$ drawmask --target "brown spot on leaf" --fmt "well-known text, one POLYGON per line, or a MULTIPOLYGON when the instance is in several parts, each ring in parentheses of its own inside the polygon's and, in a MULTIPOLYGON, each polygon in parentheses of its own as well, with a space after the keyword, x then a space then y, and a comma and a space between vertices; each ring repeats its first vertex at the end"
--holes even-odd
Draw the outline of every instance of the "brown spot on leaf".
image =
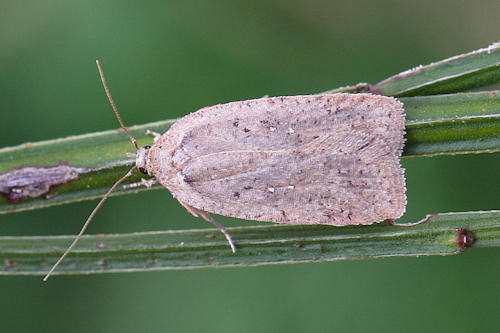
POLYGON ((107 247, 107 246, 106 244, 102 242, 99 242, 95 244, 96 248, 101 249, 103 249, 107 247))
POLYGON ((8 259, 7 258, 4 262, 5 267, 7 268, 11 268, 15 266, 15 264, 12 260, 8 259))
POLYGON ((4 196, 9 202, 18 202, 26 198, 34 198, 42 196, 49 192, 52 188, 78 179, 80 174, 87 172, 90 169, 73 167, 64 162, 54 166, 40 167, 32 167, 28 166, 12 169, 0 174, 0 194, 4 196))
POLYGON ((457 235, 456 242, 460 249, 464 250, 468 248, 473 244, 475 240, 473 235, 471 232, 464 228, 460 228, 457 235))

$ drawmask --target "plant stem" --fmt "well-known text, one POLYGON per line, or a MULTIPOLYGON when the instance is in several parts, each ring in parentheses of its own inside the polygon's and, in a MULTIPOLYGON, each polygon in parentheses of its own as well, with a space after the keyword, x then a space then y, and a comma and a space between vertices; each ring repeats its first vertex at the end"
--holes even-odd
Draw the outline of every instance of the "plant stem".
MULTIPOLYGON (((237 250, 233 255, 223 235, 215 229, 180 231, 170 231, 124 234, 84 236, 72 253, 60 265, 55 274, 79 274, 197 268, 210 267, 249 266, 282 263, 316 262, 400 256, 445 255, 458 254, 467 248, 459 243, 466 229, 474 239, 472 247, 483 247, 500 246, 500 211, 453 213, 440 214, 426 223, 413 227, 398 227, 382 223, 377 225, 336 227, 327 226, 281 225, 241 227, 228 229, 235 242, 237 250)), ((39 275, 46 273, 72 240, 72 236, 54 236, 32 237, 0 237, 0 257, 4 264, 0 269, 0 274, 11 274, 39 275)))
MULTIPOLYGON (((135 160, 126 157, 124 152, 133 151, 133 147, 125 134, 116 130, 105 131, 0 149, 0 173, 21 166, 54 166, 64 162, 72 166, 87 169, 76 180, 55 186, 45 195, 16 202, 11 202, 0 196, 0 214, 40 208, 78 201, 100 198, 114 182, 127 172, 135 160)), ((500 151, 500 95, 498 91, 463 93, 457 94, 402 98, 407 114, 407 141, 404 151, 404 157, 411 157, 496 152, 500 151)), ((137 139, 140 145, 152 144, 152 138, 145 134, 147 129, 164 133, 174 121, 168 120, 131 127, 130 131, 137 139)), ((117 195, 148 190, 144 187, 126 189, 122 187, 112 194, 117 195)), ((126 181, 125 184, 138 182, 144 176, 138 173, 126 181)), ((151 189, 161 188, 158 184, 151 189)))

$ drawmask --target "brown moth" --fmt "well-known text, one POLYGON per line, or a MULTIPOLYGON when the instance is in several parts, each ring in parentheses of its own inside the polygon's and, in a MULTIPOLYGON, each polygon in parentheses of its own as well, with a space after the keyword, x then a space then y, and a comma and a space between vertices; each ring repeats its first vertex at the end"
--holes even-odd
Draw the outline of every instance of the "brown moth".
POLYGON ((368 94, 324 94, 265 98, 224 104, 204 108, 180 119, 150 147, 139 149, 136 164, 169 190, 184 205, 199 211, 252 220, 294 224, 317 224, 340 225, 370 224, 387 219, 396 219, 403 215, 406 204, 404 171, 400 164, 404 138, 405 113, 401 103, 393 98, 368 94))
MULTIPOLYGON (((388 219, 396 219, 404 215, 406 204, 404 169, 400 165, 405 133, 405 114, 402 103, 394 98, 369 94, 329 94, 262 98, 207 107, 181 118, 163 135, 151 132, 155 137, 153 145, 140 148, 121 120, 104 78, 101 67, 97 62, 102 81, 113 109, 122 127, 137 148, 136 165, 109 190, 88 218, 79 234, 44 279, 45 281, 57 266, 72 249, 103 202, 120 183, 137 169, 151 176, 168 190, 193 215, 200 216, 216 225, 226 237, 234 253, 235 246, 227 231, 211 217, 209 213, 252 220, 291 224, 323 224, 339 226, 346 225, 371 224, 388 219)), ((149 179, 144 185, 152 184, 149 179)))

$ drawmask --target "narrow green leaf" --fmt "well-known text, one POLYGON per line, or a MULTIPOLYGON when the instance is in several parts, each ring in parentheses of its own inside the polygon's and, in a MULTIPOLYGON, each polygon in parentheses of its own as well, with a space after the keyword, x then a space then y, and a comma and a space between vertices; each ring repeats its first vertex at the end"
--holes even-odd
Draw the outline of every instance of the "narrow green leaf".
POLYGON ((468 90, 479 87, 483 87, 500 82, 500 43, 497 42, 486 48, 477 50, 469 53, 456 56, 423 66, 419 66, 415 68, 385 79, 372 87, 371 92, 378 93, 384 95, 399 97, 407 96, 428 95, 444 94, 458 92, 468 90))
MULTIPOLYGON (((391 226, 385 223, 368 226, 348 226, 344 227, 291 225, 254 226, 228 229, 237 247, 237 252, 233 255, 224 237, 218 231, 213 229, 85 236, 74 250, 58 268, 55 274, 86 274, 95 273, 237 266, 244 266, 285 263, 315 262, 395 256, 449 255, 460 253, 467 248, 459 244, 465 235, 475 238, 471 247, 500 246, 500 211, 452 213, 441 214, 428 222, 414 227, 403 227, 391 226)), ((0 258, 4 264, 0 268, 0 274, 19 274, 40 275, 46 273, 72 240, 72 236, 31 237, 0 237, 0 258)))
POLYGON ((447 95, 424 96, 400 98, 406 111, 406 118, 407 142, 404 149, 404 156, 411 157, 495 152, 500 151, 500 96, 498 91, 489 91, 491 92, 462 93, 447 95))
MULTIPOLYGON (((110 130, 106 131, 26 144, 0 149, 0 176, 9 170, 25 166, 40 167, 54 166, 64 163, 76 167, 85 168, 86 172, 80 174, 78 179, 68 183, 52 186, 49 192, 38 197, 24 199, 16 202, 12 202, 6 199, 6 192, 0 199, 0 214, 40 208, 73 202, 100 198, 114 182, 126 173, 135 162, 133 158, 126 157, 126 152, 135 152, 134 148, 126 135, 120 130, 110 130)), ((175 120, 168 120, 143 125, 129 127, 130 131, 138 141, 139 145, 152 145, 152 136, 145 135, 147 129, 162 133, 168 129, 175 120)), ((121 186, 113 195, 139 192, 147 189, 144 187, 125 189, 121 186)), ((145 175, 138 173, 129 179, 124 184, 136 183, 145 175)), ((0 191, 5 188, 0 181, 0 191)), ((161 188, 157 184, 151 188, 161 188)))
MULTIPOLYGON (((135 161, 126 157, 124 152, 133 151, 133 147, 125 134, 118 130, 106 131, 0 149, 0 178, 3 172, 24 166, 54 166, 63 162, 73 166, 87 169, 76 180, 56 186, 52 186, 49 192, 34 198, 27 198, 17 202, 11 202, 4 197, 0 197, 0 214, 39 208, 83 200, 100 198, 114 182, 126 173, 135 161)), ((404 155, 410 157, 495 152, 500 151, 500 95, 498 91, 469 93, 420 97, 402 98, 407 114, 407 140, 404 155)), ((132 134, 137 138, 140 145, 152 144, 152 138, 144 134, 148 128, 163 134, 174 121, 169 120, 130 127, 132 134)), ((112 195, 117 195, 147 190, 144 186, 135 188, 120 188, 112 195)), ((128 184, 138 182, 144 175, 138 173, 124 183, 128 184)), ((0 190, 8 191, 0 181, 0 190)), ((162 187, 156 184, 153 189, 162 187)))

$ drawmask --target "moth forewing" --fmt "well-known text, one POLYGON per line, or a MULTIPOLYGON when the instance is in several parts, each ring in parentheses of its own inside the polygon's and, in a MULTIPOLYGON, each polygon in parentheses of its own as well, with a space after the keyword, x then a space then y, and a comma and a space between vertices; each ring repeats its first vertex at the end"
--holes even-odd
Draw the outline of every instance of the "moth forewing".
POLYGON ((150 153, 150 167, 157 180, 181 202, 202 211, 245 219, 283 223, 344 225, 351 224, 369 224, 387 219, 396 219, 403 215, 406 204, 404 171, 400 164, 400 160, 404 143, 405 114, 401 103, 393 98, 369 94, 325 94, 316 95, 264 98, 218 105, 201 109, 179 120, 152 146, 150 153))

